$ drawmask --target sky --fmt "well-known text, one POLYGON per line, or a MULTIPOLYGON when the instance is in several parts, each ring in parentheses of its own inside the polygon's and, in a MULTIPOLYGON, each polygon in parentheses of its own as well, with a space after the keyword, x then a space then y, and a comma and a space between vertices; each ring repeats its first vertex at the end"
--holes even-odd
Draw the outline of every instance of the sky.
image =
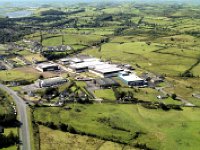
MULTIPOLYGON (((31 7, 32 5, 32 7, 36 6, 34 7, 40 6, 44 4, 54 4, 56 3, 57 5, 65 3, 66 4, 71 4, 83 2, 87 2, 89 3, 94 2, 111 1, 125 1, 123 0, 0 0, 0 6, 8 5, 21 7, 24 6, 31 7)), ((168 1, 173 2, 184 3, 182 2, 197 4, 197 3, 200 4, 200 0, 126 0, 126 1, 143 2, 152 2, 156 3, 160 2, 159 3, 168 1)))

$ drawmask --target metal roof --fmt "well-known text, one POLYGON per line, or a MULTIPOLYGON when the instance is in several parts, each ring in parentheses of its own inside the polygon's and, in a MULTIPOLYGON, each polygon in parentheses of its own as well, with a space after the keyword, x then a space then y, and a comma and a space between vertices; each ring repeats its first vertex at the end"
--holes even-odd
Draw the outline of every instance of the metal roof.
POLYGON ((143 81, 143 79, 142 79, 136 75, 134 74, 121 74, 118 76, 124 80, 129 82, 130 81, 143 81))
POLYGON ((40 65, 39 63, 37 67, 42 68, 55 67, 59 66, 58 65, 53 63, 41 63, 40 65))
POLYGON ((41 83, 44 84, 54 83, 61 82, 66 82, 67 80, 62 77, 56 77, 52 78, 41 80, 41 83))

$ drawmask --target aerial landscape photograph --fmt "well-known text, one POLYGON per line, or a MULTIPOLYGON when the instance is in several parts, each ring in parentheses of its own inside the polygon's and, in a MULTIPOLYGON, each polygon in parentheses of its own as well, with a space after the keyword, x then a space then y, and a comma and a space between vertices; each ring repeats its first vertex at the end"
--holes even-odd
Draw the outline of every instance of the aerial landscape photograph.
POLYGON ((200 0, 0 0, 0 150, 200 150, 200 0))

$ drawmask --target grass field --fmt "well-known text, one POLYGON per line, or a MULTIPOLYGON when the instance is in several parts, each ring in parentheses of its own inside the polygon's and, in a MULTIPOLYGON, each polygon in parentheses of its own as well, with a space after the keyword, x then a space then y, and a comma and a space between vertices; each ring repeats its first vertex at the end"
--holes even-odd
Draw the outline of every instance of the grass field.
MULTIPOLYGON (((99 53, 99 49, 89 49, 83 52, 85 54, 92 55, 96 57, 100 57, 105 60, 110 60, 114 62, 124 63, 128 63, 134 66, 137 64, 143 68, 144 69, 152 72, 158 74, 165 74, 169 76, 178 76, 178 75, 191 67, 191 65, 196 63, 197 59, 192 57, 198 57, 195 55, 200 53, 198 51, 194 51, 194 53, 189 52, 185 51, 182 55, 184 56, 175 55, 176 51, 163 54, 154 52, 154 51, 165 48, 162 44, 152 43, 154 44, 148 45, 143 42, 134 42, 132 43, 123 43, 125 44, 112 43, 104 44, 102 47, 100 52, 99 53)), ((173 49, 180 53, 180 49, 173 49)))
POLYGON ((22 71, 24 70, 20 70, 20 71, 16 69, 12 70, 6 71, 0 71, 0 80, 3 81, 18 81, 22 80, 33 81, 37 79, 38 79, 39 75, 31 73, 26 72, 26 70, 22 71))
POLYGON ((107 100, 112 100, 112 101, 116 100, 116 98, 112 89, 99 89, 101 90, 96 90, 94 91, 94 95, 99 98, 101 98, 107 100))
POLYGON ((186 150, 190 149, 193 150, 198 149, 200 137, 198 132, 200 131, 199 125, 200 122, 199 117, 200 113, 198 108, 186 108, 182 111, 176 111, 172 110, 167 112, 160 110, 149 110, 137 105, 122 105, 104 104, 82 105, 77 104, 71 106, 73 110, 67 111, 63 110, 59 108, 37 108, 34 114, 36 121, 45 122, 49 122, 53 121, 56 125, 60 122, 72 125, 77 131, 82 132, 89 134, 95 135, 100 138, 109 139, 112 137, 115 141, 119 141, 124 142, 128 144, 132 144, 136 143, 145 144, 150 148, 163 149, 179 149, 186 150), (140 131, 144 133, 137 138, 133 139, 134 134, 136 131, 140 131), (77 109, 81 110, 78 112, 74 111, 77 109))
MULTIPOLYGON (((93 43, 101 41, 104 37, 99 35, 89 35, 73 34, 68 34, 64 36, 64 40, 66 45, 73 45, 75 44, 80 45, 78 44, 85 45, 89 45, 93 43)), ((61 45, 62 43, 62 36, 61 36, 57 35, 59 36, 53 37, 48 38, 43 41, 44 46, 54 46, 61 45)))
POLYGON ((29 61, 32 62, 33 60, 36 61, 42 61, 46 60, 42 55, 38 54, 32 54, 30 55, 24 55, 24 58, 29 61))
POLYGON ((10 104, 12 100, 12 99, 6 92, 1 89, 0 90, 0 114, 9 114, 13 113, 13 109, 10 104))
POLYGON ((189 78, 184 79, 174 78, 168 78, 169 82, 170 80, 172 84, 173 83, 174 86, 172 87, 165 88, 167 89, 165 90, 171 93, 175 93, 181 97, 187 100, 195 105, 200 106, 200 99, 195 98, 191 95, 200 91, 200 82, 199 78, 193 78, 189 79, 189 78))
POLYGON ((58 130, 53 130, 43 126, 39 126, 40 137, 41 141, 41 150, 46 150, 53 149, 57 150, 64 149, 79 149, 92 150, 96 149, 103 150, 107 149, 112 150, 119 150, 126 149, 133 150, 135 149, 128 146, 125 146, 120 144, 107 141, 99 140, 101 139, 94 138, 87 136, 83 136, 75 134, 66 133, 58 130))
POLYGON ((17 146, 11 146, 7 148, 3 148, 0 150, 17 150, 17 146))

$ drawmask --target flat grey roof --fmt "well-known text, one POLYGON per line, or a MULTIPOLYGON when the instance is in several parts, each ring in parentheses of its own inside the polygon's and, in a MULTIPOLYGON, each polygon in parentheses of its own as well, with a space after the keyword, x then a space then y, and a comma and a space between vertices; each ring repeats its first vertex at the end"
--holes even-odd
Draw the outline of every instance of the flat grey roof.
POLYGON ((41 63, 43 64, 38 64, 37 67, 42 68, 55 67, 59 66, 58 65, 53 63, 41 63))

